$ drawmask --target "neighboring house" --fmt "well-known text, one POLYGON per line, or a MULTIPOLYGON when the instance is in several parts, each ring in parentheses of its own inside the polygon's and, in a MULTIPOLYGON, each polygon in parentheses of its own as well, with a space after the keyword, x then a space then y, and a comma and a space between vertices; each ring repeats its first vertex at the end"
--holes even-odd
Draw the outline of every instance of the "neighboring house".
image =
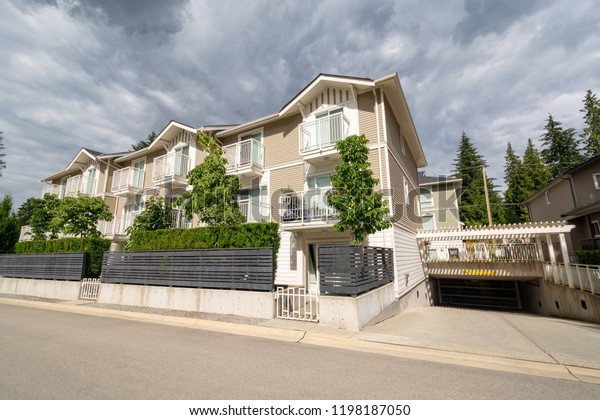
POLYGON ((567 245, 570 257, 574 259, 575 251, 583 249, 600 249, 600 155, 590 159, 553 180, 525 201, 528 207, 530 219, 534 222, 564 220, 575 226, 567 240, 567 245))
POLYGON ((418 173, 422 227, 426 230, 451 228, 460 227, 459 207, 460 195, 462 184, 462 179, 448 177, 444 175, 436 176, 427 176, 424 171, 418 173))
MULTIPOLYGON (((213 135, 220 143, 228 160, 227 173, 238 175, 243 186, 238 201, 247 222, 273 221, 280 223, 281 243, 277 265, 276 285, 303 286, 315 290, 319 288, 318 247, 325 244, 350 244, 351 234, 334 232, 333 227, 337 220, 336 210, 329 205, 327 192, 331 189, 330 176, 341 159, 334 147, 337 141, 354 134, 365 134, 369 141, 371 168, 390 205, 393 227, 368 237, 364 245, 392 248, 394 252, 395 274, 400 293, 421 284, 425 278, 415 235, 420 227, 417 168, 425 167, 426 160, 397 75, 393 74, 377 79, 320 74, 280 110, 270 115, 238 125, 194 127, 171 121, 148 147, 138 151, 113 155, 103 155, 83 149, 67 170, 43 179, 52 182, 58 195, 62 191, 70 191, 64 178, 78 174, 86 189, 104 197, 116 218, 102 233, 119 243, 125 238, 124 232, 143 208, 149 196, 159 195, 173 201, 188 187, 186 173, 204 160, 205 152, 198 146, 197 133, 213 135), (96 176, 95 184, 88 180, 96 176)), ((176 208, 173 227, 199 226, 198 219, 188 220, 176 208)))

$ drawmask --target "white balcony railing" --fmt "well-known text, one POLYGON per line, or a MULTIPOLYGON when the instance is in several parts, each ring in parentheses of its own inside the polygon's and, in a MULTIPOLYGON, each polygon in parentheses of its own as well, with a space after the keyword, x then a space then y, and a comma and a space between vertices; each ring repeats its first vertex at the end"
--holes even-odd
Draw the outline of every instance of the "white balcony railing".
POLYGON ((331 219, 337 219, 338 215, 337 211, 328 202, 328 194, 331 188, 317 188, 298 193, 286 193, 280 197, 280 218, 282 224, 291 223, 327 222, 331 219))
POLYGON ((139 189, 143 188, 144 180, 144 170, 140 168, 131 167, 131 166, 115 171, 113 174, 111 189, 112 193, 117 193, 130 191, 130 189, 139 189))
POLYGON ((183 209, 173 208, 172 211, 172 228, 191 228, 192 226, 192 221, 188 219, 185 215, 183 209))
POLYGON ((83 175, 77 175, 67 179, 64 195, 74 197, 80 195, 94 195, 96 183, 95 177, 90 177, 83 175))
POLYGON ((445 262, 449 261, 456 262, 512 262, 535 261, 541 261, 536 244, 490 244, 481 242, 481 243, 456 244, 432 243, 427 248, 427 262, 445 262))
POLYGON ((42 198, 47 194, 55 195, 59 198, 63 198, 65 194, 65 186, 56 184, 51 184, 53 185, 48 185, 43 188, 42 194, 42 198))
POLYGON ((123 216, 121 220, 120 227, 116 228, 115 232, 121 234, 125 234, 128 227, 129 228, 134 223, 137 217, 141 214, 142 210, 136 210, 138 211, 134 211, 126 212, 123 216))
POLYGON ((304 123, 299 126, 300 150, 302 154, 319 151, 330 148, 338 141, 347 137, 349 129, 349 122, 343 113, 337 113, 324 118, 320 118, 314 121, 304 123))
POLYGON ((227 160, 226 167, 226 171, 249 169, 255 166, 262 169, 264 165, 264 146, 259 140, 251 139, 223 147, 224 156, 227 160))
POLYGON ((154 161, 152 178, 154 183, 158 183, 172 180, 177 177, 185 177, 190 169, 190 158, 184 155, 173 153, 169 153, 169 154, 155 158, 154 161))
POLYGON ((270 221, 270 207, 266 204, 253 201, 249 199, 245 199, 243 200, 239 200, 238 203, 240 210, 245 218, 245 223, 264 222, 270 221))

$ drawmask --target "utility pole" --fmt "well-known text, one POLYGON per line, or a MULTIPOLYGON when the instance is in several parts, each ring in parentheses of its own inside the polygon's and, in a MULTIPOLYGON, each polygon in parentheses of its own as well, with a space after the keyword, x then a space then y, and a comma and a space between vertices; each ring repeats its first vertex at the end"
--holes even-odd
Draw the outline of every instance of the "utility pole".
POLYGON ((488 225, 492 227, 492 219, 490 205, 488 190, 487 183, 486 175, 484 166, 482 166, 483 179, 484 187, 485 198, 487 211, 488 221, 488 225))

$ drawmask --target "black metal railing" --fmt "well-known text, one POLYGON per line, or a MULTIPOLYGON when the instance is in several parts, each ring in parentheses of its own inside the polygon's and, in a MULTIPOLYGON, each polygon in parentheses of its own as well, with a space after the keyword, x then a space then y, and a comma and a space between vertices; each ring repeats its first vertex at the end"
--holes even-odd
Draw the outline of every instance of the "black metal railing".
POLYGON ((56 280, 81 280, 84 276, 87 253, 41 253, 39 254, 6 254, 0 255, 0 276, 5 277, 56 280))
POLYGON ((356 296, 382 286, 393 281, 394 275, 393 253, 391 249, 385 248, 354 246, 334 246, 319 246, 318 263, 319 267, 320 289, 321 294, 328 294, 346 296, 356 296))
POLYGON ((202 288, 247 290, 260 291, 274 291, 274 260, 272 248, 251 248, 237 249, 230 249, 213 249, 156 251, 105 253, 103 262, 101 280, 106 283, 114 283, 202 288))
POLYGON ((590 238, 586 239, 582 239, 581 241, 583 251, 584 250, 595 250, 600 249, 600 238, 590 238))

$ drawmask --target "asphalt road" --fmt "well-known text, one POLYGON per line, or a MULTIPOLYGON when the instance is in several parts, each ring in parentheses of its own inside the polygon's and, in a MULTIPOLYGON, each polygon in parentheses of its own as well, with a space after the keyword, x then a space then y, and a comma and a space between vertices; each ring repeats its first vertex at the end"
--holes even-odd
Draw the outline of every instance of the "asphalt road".
POLYGON ((28 307, 0 304, 0 399, 7 399, 366 399, 600 399, 600 385, 451 365, 295 343, 106 317, 93 316, 28 307))

